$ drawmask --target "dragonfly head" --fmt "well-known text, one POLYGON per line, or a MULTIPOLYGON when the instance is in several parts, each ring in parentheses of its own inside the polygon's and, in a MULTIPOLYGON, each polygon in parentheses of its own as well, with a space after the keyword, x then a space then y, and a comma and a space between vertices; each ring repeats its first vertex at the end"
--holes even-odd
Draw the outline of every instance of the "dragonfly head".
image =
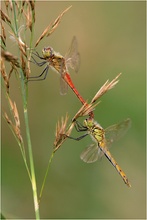
POLYGON ((94 120, 92 118, 88 118, 86 119, 85 119, 83 123, 85 127, 89 128, 93 127, 94 123, 94 120))
POLYGON ((44 47, 42 51, 43 56, 44 58, 48 58, 52 56, 53 54, 53 49, 50 47, 44 47))

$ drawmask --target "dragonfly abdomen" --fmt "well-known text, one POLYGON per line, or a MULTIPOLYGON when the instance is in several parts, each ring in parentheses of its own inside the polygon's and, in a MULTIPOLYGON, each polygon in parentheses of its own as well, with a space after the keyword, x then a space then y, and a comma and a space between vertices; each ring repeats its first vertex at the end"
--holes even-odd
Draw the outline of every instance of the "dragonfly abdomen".
POLYGON ((131 186, 131 184, 130 184, 126 175, 121 168, 117 163, 114 158, 113 158, 111 154, 107 149, 103 148, 100 147, 103 152, 107 158, 116 169, 124 181, 126 185, 127 184, 130 188, 131 186))
POLYGON ((71 79, 69 74, 67 72, 62 76, 63 78, 69 86, 74 92, 83 105, 87 102, 83 99, 83 98, 79 93, 75 87, 71 79))

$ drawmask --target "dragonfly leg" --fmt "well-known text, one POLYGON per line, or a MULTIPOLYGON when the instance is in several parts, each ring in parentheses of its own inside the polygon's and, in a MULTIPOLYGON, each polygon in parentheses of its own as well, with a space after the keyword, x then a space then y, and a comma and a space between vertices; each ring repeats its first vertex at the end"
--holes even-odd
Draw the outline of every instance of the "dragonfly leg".
POLYGON ((33 61, 31 60, 29 61, 35 64, 40 67, 44 65, 46 62, 46 61, 41 62, 37 62, 33 56, 32 57, 33 61))
POLYGON ((36 53, 33 52, 32 54, 41 59, 45 59, 44 58, 43 56, 42 58, 36 50, 36 53))
POLYGON ((46 77, 49 69, 49 66, 47 65, 41 74, 37 76, 33 76, 29 77, 29 80, 27 81, 36 81, 45 80, 46 77), (37 78, 39 78, 43 75, 44 73, 44 77, 40 79, 37 78))
POLYGON ((88 135, 88 133, 85 134, 81 136, 76 138, 69 136, 66 135, 67 138, 72 139, 78 141, 82 139, 88 135))
POLYGON ((75 120, 75 129, 79 132, 83 131, 87 131, 88 130, 87 127, 83 126, 81 123, 75 120))

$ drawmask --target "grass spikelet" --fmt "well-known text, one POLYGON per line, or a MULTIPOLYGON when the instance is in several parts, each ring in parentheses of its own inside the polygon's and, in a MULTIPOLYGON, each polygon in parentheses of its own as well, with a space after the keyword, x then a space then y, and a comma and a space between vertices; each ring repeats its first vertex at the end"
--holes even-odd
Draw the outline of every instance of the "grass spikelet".
POLYGON ((95 102, 104 94, 109 90, 113 88, 114 88, 114 87, 118 82, 119 80, 118 79, 121 74, 120 72, 109 84, 109 80, 107 80, 104 84, 99 90, 93 98, 91 102, 91 104, 95 102))
POLYGON ((5 22, 11 24, 11 20, 7 14, 5 13, 0 9, 1 15, 1 19, 5 22))
POLYGON ((9 78, 6 72, 4 61, 3 57, 2 59, 1 57, 0 68, 0 69, 2 76, 3 77, 6 88, 7 93, 9 93, 9 78))
POLYGON ((5 51, 3 50, 1 54, 1 55, 5 60, 9 62, 13 65, 19 68, 20 67, 19 62, 17 57, 10 53, 11 52, 5 51))
POLYGON ((17 107, 15 101, 14 104, 8 95, 8 99, 11 110, 14 120, 14 123, 16 124, 11 123, 13 122, 11 121, 6 113, 4 113, 5 118, 7 122, 11 127, 11 128, 13 131, 16 137, 19 141, 21 143, 23 143, 23 141, 20 130, 20 121, 18 112, 17 107))
POLYGON ((5 2, 6 9, 8 12, 9 7, 12 12, 12 0, 5 0, 4 2, 5 2))
POLYGON ((4 116, 6 120, 9 125, 12 125, 12 122, 9 118, 6 112, 5 111, 4 116))
POLYGON ((56 29, 61 21, 62 17, 72 6, 70 6, 64 10, 55 20, 54 22, 50 22, 50 23, 45 29, 42 33, 41 35, 36 42, 35 47, 37 47, 37 46, 44 37, 47 36, 47 37, 53 33, 56 29))
POLYGON ((53 33, 58 26, 61 21, 62 17, 72 6, 70 6, 67 8, 56 18, 51 27, 51 29, 47 35, 47 37, 52 33, 53 33))
POLYGON ((66 128, 68 120, 68 115, 66 115, 64 120, 63 116, 61 119, 61 123, 60 121, 57 122, 55 135, 54 148, 55 148, 54 152, 59 148, 65 139, 66 136, 64 135, 66 132, 66 128))
POLYGON ((0 46, 4 49, 6 46, 6 36, 5 29, 2 23, 2 20, 1 23, 1 36, 0 34, 3 45, 0 46))
POLYGON ((97 104, 94 105, 85 103, 83 106, 82 104, 82 106, 79 110, 75 115, 72 120, 73 122, 79 118, 80 117, 86 116, 90 114, 90 113, 94 111, 95 107, 97 104))
POLYGON ((34 11, 35 11, 35 1, 31 0, 29 2, 29 3, 31 7, 31 10, 34 11))

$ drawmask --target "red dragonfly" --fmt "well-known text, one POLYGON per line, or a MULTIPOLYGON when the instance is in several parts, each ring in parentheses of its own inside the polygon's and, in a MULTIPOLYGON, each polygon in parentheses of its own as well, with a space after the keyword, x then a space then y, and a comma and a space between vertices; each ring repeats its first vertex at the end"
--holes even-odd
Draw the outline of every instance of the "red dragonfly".
POLYGON ((64 57, 57 52, 54 51, 52 47, 47 47, 43 48, 42 53, 43 57, 41 57, 37 52, 33 54, 44 61, 40 62, 37 62, 32 56, 34 63, 41 67, 42 66, 46 64, 48 64, 46 66, 40 75, 36 76, 29 77, 29 82, 31 77, 31 81, 38 80, 44 80, 46 77, 48 73, 49 67, 50 67, 58 73, 60 74, 60 92, 63 96, 64 95, 67 93, 68 87, 69 86, 73 91, 81 102, 83 104, 87 103, 79 93, 75 87, 73 83, 69 74, 68 67, 69 67, 75 70, 76 74, 78 72, 80 64, 80 56, 77 48, 78 48, 77 40, 75 36, 74 36, 70 47, 68 51, 64 57), (42 76, 43 76, 43 78, 39 78, 42 76))

